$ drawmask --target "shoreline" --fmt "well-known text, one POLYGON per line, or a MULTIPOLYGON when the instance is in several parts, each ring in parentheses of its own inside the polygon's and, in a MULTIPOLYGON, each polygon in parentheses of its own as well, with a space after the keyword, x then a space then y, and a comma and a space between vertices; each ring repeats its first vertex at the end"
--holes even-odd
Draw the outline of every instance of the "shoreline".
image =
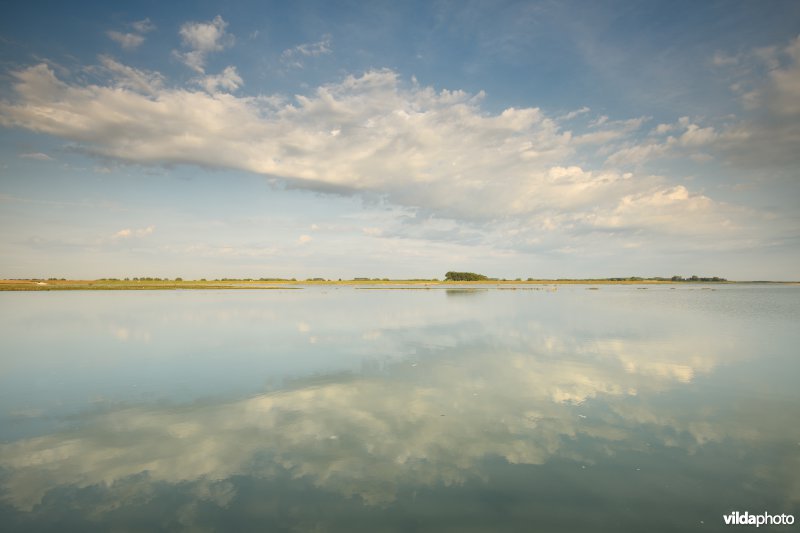
POLYGON ((122 280, 59 280, 20 279, 16 280, 0 280, 0 291, 50 291, 73 290, 228 290, 251 289, 265 290, 276 289, 300 289, 313 286, 344 286, 378 288, 436 288, 459 287, 482 287, 487 288, 508 286, 597 285, 723 285, 764 284, 799 285, 798 281, 687 281, 651 280, 568 279, 551 280, 545 279, 519 281, 511 280, 455 281, 417 280, 311 280, 304 281, 274 280, 177 281, 167 280, 128 281, 122 280))

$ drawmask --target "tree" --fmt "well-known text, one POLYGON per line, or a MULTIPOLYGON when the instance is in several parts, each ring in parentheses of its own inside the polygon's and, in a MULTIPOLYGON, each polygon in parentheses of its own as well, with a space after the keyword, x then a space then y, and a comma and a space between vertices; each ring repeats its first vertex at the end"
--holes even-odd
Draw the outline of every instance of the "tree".
POLYGON ((451 271, 446 273, 445 278, 446 281, 482 281, 489 279, 484 275, 468 272, 455 272, 451 271))

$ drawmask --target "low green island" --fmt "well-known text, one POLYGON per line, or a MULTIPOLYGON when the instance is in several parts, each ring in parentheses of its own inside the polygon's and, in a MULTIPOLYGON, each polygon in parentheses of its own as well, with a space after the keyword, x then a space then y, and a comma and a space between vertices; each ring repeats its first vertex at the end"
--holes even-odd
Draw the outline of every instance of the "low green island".
MULTIPOLYGON (((229 278, 189 280, 181 278, 136 277, 128 278, 105 278, 90 280, 80 280, 57 278, 0 279, 0 291, 102 290, 127 290, 258 289, 301 289, 308 286, 327 285, 409 288, 432 287, 446 287, 459 284, 491 286, 520 285, 556 285, 579 284, 604 285, 613 284, 677 284, 710 283, 720 284, 757 282, 733 282, 721 277, 680 276, 664 277, 622 277, 575 279, 548 279, 531 277, 510 279, 489 277, 483 274, 450 271, 446 273, 443 279, 399 279, 358 277, 350 279, 331 279, 319 277, 302 279, 292 278, 229 278)), ((768 283, 795 283, 791 282, 763 282, 768 283)))

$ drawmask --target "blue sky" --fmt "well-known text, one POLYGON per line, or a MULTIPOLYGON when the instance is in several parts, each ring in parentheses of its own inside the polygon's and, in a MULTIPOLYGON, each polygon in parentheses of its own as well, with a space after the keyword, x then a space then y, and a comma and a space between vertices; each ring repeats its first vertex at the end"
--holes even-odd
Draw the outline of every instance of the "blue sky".
POLYGON ((0 277, 299 277, 442 277, 446 270, 472 270, 499 277, 548 277, 718 275, 734 279, 800 279, 800 5, 796 2, 727 2, 216 2, 170 3, 34 3, 5 8, 0 30, 0 277))

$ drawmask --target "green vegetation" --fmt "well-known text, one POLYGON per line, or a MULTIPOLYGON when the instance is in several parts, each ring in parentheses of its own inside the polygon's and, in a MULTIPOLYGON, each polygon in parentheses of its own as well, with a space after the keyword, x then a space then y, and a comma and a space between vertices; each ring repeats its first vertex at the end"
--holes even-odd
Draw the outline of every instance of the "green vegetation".
POLYGON ((625 278, 605 278, 609 281, 634 281, 632 282, 641 281, 672 282, 726 282, 728 279, 715 276, 713 277, 699 277, 695 275, 688 278, 685 278, 677 275, 670 278, 660 277, 652 277, 646 278, 634 276, 625 278))
POLYGON ((520 277, 513 280, 491 278, 475 272, 446 272, 445 280, 427 279, 356 278, 352 280, 337 280, 318 277, 299 281, 294 278, 234 278, 186 280, 180 277, 171 278, 145 277, 123 278, 105 278, 94 280, 69 280, 62 278, 45 278, 0 280, 0 291, 100 290, 178 290, 201 289, 298 289, 305 285, 340 285, 361 286, 368 285, 372 288, 430 288, 440 285, 446 286, 452 282, 472 282, 487 285, 496 285, 501 288, 505 285, 609 284, 647 284, 704 283, 730 283, 725 278, 692 276, 654 277, 646 278, 634 276, 611 278, 577 279, 537 279, 529 277, 523 282, 520 277))
POLYGON ((145 277, 121 280, 113 278, 106 278, 94 280, 32 279, 0 280, 0 291, 42 291, 65 290, 163 290, 206 289, 271 289, 280 288, 293 289, 298 288, 289 281, 265 283, 257 280, 233 280, 223 281, 191 280, 145 277))
POLYGON ((470 272, 456 272, 450 271, 445 274, 445 281, 486 281, 490 279, 487 276, 470 272))
POLYGON ((674 282, 726 282, 727 279, 715 276, 713 277, 699 277, 694 275, 689 278, 683 278, 680 276, 673 276, 670 280, 674 282))

